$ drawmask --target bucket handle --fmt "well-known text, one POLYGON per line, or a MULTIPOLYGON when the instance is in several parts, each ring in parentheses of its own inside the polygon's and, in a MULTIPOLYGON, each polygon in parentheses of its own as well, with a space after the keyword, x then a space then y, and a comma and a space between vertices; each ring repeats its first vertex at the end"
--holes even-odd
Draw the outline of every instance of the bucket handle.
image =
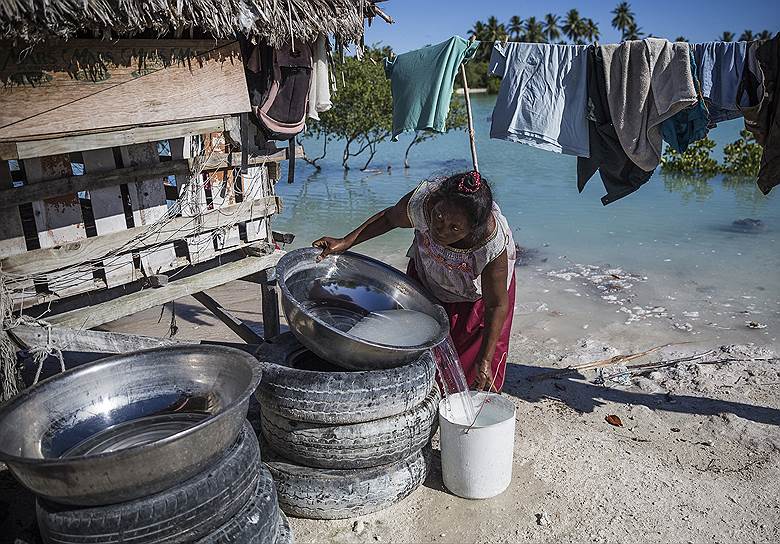
MULTIPOLYGON (((489 401, 489 397, 486 396, 476 414, 474 419, 471 424, 464 432, 464 434, 468 434, 469 432, 475 424, 485 404, 489 401)), ((496 372, 487 390, 488 392, 492 391, 498 374, 498 372, 496 372)), ((497 368, 499 368, 506 358, 509 352, 505 352, 502 357, 497 368)))

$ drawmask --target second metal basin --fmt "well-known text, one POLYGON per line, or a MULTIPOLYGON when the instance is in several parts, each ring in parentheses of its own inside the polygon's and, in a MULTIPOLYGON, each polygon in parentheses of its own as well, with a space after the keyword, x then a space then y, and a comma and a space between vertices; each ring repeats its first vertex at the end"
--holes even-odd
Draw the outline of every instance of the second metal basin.
POLYGON ((23 392, 0 408, 0 458, 23 485, 35 493, 59 503, 78 505, 104 505, 130 500, 158 492, 197 474, 234 442, 245 420, 249 398, 260 381, 261 367, 259 362, 247 353, 228 347, 195 345, 160 348, 109 357, 52 377, 23 392))
POLYGON ((357 370, 383 369, 400 366, 417 358, 423 352, 441 343, 449 332, 449 322, 445 310, 421 290, 417 283, 391 266, 365 256, 349 252, 316 262, 320 249, 306 248, 287 253, 277 264, 277 274, 282 296, 282 306, 291 330, 302 344, 324 359, 343 368, 357 370), (438 331, 430 341, 414 346, 396 346, 367 341, 351 335, 347 331, 368 313, 395 309, 415 310, 433 317, 438 324, 438 331))

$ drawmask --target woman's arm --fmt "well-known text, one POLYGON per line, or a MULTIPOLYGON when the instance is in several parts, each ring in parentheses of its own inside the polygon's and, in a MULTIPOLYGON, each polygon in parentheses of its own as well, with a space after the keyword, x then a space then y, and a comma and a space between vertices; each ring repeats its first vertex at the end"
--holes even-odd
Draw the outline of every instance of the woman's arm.
POLYGON ((492 362, 494 357, 498 341, 509 310, 509 299, 507 291, 508 263, 507 254, 505 250, 501 255, 489 263, 482 272, 481 282, 485 309, 485 326, 480 351, 477 360, 477 376, 473 385, 477 389, 481 390, 489 388, 493 382, 492 362))
POLYGON ((412 226, 408 216, 407 209, 409 201, 414 191, 404 196, 393 206, 379 212, 368 219, 361 225, 346 236, 342 238, 322 237, 311 244, 323 250, 318 259, 322 259, 328 255, 341 253, 358 244, 386 233, 396 228, 411 228, 412 226))

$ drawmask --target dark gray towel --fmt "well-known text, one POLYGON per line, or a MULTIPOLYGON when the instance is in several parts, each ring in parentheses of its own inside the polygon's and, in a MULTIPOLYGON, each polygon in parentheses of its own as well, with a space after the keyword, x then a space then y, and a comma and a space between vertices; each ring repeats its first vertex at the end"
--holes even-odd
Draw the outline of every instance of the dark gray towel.
POLYGON ((683 109, 696 103, 697 95, 691 72, 689 45, 684 42, 671 43, 664 39, 648 38, 644 40, 630 41, 617 45, 602 46, 607 96, 612 121, 621 144, 629 158, 645 171, 652 171, 660 162, 662 147, 661 123, 683 109))

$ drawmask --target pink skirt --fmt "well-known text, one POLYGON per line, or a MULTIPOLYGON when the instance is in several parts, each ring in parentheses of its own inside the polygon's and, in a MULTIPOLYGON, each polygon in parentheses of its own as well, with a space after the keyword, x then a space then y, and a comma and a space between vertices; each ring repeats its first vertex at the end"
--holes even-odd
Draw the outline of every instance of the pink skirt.
MULTIPOLYGON (((484 300, 481 298, 474 302, 440 303, 445 309, 450 319, 450 334, 457 352, 469 386, 476 380, 477 375, 478 357, 482 342, 484 328, 485 306, 484 300)), ((492 363, 492 371, 495 378, 494 385, 495 389, 500 392, 504 384, 509 345, 515 300, 515 276, 513 272, 508 292, 508 305, 509 309, 501 331, 492 363)), ((407 275, 419 281, 414 262, 410 259, 407 270, 407 275)))

